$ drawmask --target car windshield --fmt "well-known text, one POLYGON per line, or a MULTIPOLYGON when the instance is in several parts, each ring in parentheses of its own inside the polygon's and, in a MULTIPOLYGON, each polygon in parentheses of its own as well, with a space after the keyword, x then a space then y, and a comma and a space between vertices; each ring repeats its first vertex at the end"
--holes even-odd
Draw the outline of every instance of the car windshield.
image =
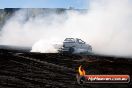
POLYGON ((84 44, 86 43, 80 39, 77 39, 79 43, 84 44))

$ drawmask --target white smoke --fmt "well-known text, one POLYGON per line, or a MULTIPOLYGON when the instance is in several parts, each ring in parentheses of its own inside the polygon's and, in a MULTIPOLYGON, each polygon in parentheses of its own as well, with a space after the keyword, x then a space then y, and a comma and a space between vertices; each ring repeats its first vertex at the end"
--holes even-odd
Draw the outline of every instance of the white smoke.
MULTIPOLYGON (((87 13, 86 14, 82 14, 76 11, 69 11, 64 14, 66 15, 57 15, 56 13, 52 13, 45 15, 41 14, 37 16, 33 17, 32 16, 27 19, 27 11, 25 10, 21 10, 15 14, 12 18, 7 21, 2 30, 1 44, 14 45, 29 46, 33 46, 32 51, 47 52, 51 52, 53 48, 51 42, 51 40, 57 39, 59 41, 64 41, 62 40, 68 37, 73 37, 77 38, 77 37, 82 39, 88 43, 93 46, 93 52, 100 54, 110 55, 131 56, 132 52, 132 39, 131 41, 132 35, 132 2, 129 0, 90 0, 87 13)), ((29 11, 28 14, 30 13, 31 14, 29 11)))
POLYGON ((41 39, 35 43, 32 47, 32 48, 31 52, 35 52, 46 53, 58 53, 58 49, 62 47, 62 41, 58 41, 57 39, 56 42, 54 38, 54 40, 43 39, 41 39))

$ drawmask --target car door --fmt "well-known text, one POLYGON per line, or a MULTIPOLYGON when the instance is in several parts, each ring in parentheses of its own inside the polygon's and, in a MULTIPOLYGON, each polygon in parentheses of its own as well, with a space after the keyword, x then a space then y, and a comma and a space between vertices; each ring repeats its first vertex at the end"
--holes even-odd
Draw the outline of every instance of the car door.
POLYGON ((80 39, 78 41, 79 47, 83 49, 84 47, 85 49, 85 42, 80 39))

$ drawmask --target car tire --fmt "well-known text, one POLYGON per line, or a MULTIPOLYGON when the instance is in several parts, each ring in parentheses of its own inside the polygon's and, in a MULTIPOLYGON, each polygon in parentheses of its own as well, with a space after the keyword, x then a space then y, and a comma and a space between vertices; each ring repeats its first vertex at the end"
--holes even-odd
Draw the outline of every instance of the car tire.
POLYGON ((72 47, 69 48, 69 53, 71 54, 76 50, 72 47))

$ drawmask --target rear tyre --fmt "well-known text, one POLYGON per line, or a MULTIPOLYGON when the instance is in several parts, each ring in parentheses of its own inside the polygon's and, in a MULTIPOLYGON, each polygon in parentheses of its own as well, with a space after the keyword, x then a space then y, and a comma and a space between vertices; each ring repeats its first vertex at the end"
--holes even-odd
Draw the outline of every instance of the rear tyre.
POLYGON ((69 49, 69 53, 72 54, 73 54, 74 50, 75 51, 73 47, 70 47, 69 49))

